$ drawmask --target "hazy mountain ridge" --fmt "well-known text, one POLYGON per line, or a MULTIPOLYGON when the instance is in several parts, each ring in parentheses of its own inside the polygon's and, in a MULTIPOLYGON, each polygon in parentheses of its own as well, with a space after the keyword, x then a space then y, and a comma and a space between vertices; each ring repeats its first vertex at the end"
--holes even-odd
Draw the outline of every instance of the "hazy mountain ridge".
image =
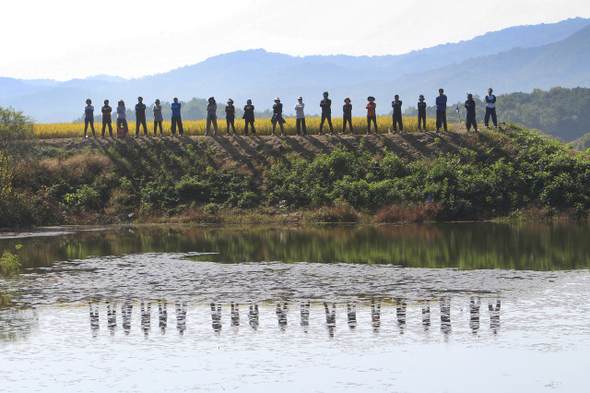
POLYGON ((378 113, 388 113, 393 94, 399 94, 406 105, 415 105, 418 94, 426 94, 429 105, 440 86, 446 88, 450 101, 462 100, 466 91, 484 95, 488 86, 493 86, 497 92, 530 91, 534 88, 590 86, 590 72, 587 65, 590 58, 590 19, 575 18, 557 23, 531 26, 519 26, 485 34, 468 41, 441 45, 396 56, 348 56, 344 55, 296 57, 277 53, 269 53, 261 49, 234 52, 213 57, 194 65, 182 67, 166 73, 130 80, 104 75, 61 82, 46 80, 27 81, 9 78, 0 78, 0 106, 10 106, 20 109, 41 122, 69 122, 81 115, 86 97, 93 99, 95 107, 100 107, 104 98, 110 98, 112 105, 120 98, 126 99, 127 106, 135 105, 137 96, 142 95, 149 104, 156 98, 167 101, 176 96, 183 100, 199 97, 215 96, 221 103, 231 96, 238 106, 242 106, 247 98, 253 99, 258 111, 271 107, 275 96, 282 97, 286 113, 291 113, 297 96, 302 95, 307 103, 306 114, 318 114, 322 91, 328 90, 334 102, 334 116, 340 116, 339 104, 345 96, 352 97, 355 115, 362 115, 367 94, 377 97, 378 113))

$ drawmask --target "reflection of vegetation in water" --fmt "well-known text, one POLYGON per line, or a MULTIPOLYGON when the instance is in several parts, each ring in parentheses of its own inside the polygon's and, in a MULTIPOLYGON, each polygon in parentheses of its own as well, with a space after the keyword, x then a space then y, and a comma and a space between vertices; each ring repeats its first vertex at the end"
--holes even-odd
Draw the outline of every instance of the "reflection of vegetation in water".
POLYGON ((38 327, 38 319, 37 312, 33 309, 5 308, 7 309, 0 309, 0 342, 16 342, 24 340, 38 327))
MULTIPOLYGON (((528 270, 553 270, 584 269, 590 267, 590 242, 587 241, 590 230, 589 224, 566 223, 536 224, 486 224, 427 224, 399 226, 322 227, 291 229, 254 229, 179 227, 144 227, 95 232, 86 232, 55 237, 18 239, 24 246, 20 252, 28 267, 50 266, 53 262, 87 257, 152 252, 211 252, 219 254, 201 256, 196 259, 227 263, 270 261, 335 263, 390 264, 412 267, 478 269, 494 268, 528 270)), ((12 247, 13 241, 6 240, 0 243, 0 249, 12 247)))
MULTIPOLYGON (((5 250, 3 254, 0 258, 0 277, 9 277, 16 276, 20 273, 21 267, 21 262, 18 256, 13 254, 9 251, 5 250)), ((17 251, 21 249, 22 245, 18 243, 15 247, 17 251)))

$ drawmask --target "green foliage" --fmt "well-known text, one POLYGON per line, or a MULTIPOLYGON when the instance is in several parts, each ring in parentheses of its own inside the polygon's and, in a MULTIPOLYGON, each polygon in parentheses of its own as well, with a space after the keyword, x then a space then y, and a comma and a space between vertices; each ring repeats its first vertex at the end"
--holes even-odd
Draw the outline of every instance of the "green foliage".
MULTIPOLYGON (((21 262, 20 258, 16 255, 12 254, 10 251, 6 250, 0 258, 0 277, 9 277, 18 276, 20 272, 21 268, 21 262)), ((21 245, 17 245, 16 248, 17 251, 21 249, 21 245)))
POLYGON ((33 119, 27 116, 23 115, 22 111, 17 111, 10 107, 6 108, 0 107, 0 140, 6 140, 29 139, 34 137, 33 130, 34 122, 33 124, 33 119))

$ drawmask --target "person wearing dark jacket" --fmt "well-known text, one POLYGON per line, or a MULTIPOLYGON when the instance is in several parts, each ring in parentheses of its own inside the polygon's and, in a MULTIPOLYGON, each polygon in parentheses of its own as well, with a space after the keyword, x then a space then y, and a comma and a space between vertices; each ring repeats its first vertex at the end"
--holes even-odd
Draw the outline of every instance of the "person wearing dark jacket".
POLYGON ((248 126, 251 125, 252 131, 252 136, 256 135, 255 134, 254 121, 255 121, 254 110, 255 109, 253 105, 252 104, 252 100, 248 98, 246 106, 244 106, 244 112, 243 119, 245 120, 245 124, 244 135, 248 136, 248 126))
POLYGON ((490 88, 488 90, 488 94, 485 98, 486 106, 486 111, 484 121, 485 127, 489 127, 489 121, 490 115, 495 129, 497 127, 496 102, 496 97, 492 94, 494 89, 490 88))
POLYGON ((323 134, 322 133, 323 125, 326 119, 330 128, 330 134, 334 133, 333 132, 333 128, 331 120, 331 101, 328 97, 328 92, 324 92, 323 95, 323 99, 320 103, 320 105, 322 113, 319 131, 319 135, 323 134))
POLYGON ((237 135, 236 134, 234 123, 235 115, 235 111, 234 102, 231 98, 227 100, 227 104, 225 108, 226 115, 227 135, 228 137, 230 134, 230 126, 232 127, 233 131, 233 136, 237 135))
POLYGON ((447 132, 446 108, 447 106, 447 97, 444 93, 444 91, 441 87, 439 90, 439 95, 435 101, 437 109, 436 110, 436 125, 437 131, 435 132, 440 132, 441 126, 444 126, 444 131, 447 132))
POLYGON ((468 133, 473 125, 475 132, 477 132, 476 111, 476 104, 471 93, 467 95, 467 100, 465 103, 465 107, 467 112, 466 117, 466 127, 468 133))
POLYGON ((402 111, 401 109, 402 107, 402 102, 403 101, 399 100, 399 95, 395 95, 394 97, 394 101, 392 102, 393 114, 393 129, 395 134, 397 131, 397 125, 399 125, 401 135, 403 132, 402 111))
POLYGON ((101 109, 102 117, 102 138, 106 137, 105 136, 105 130, 108 125, 110 136, 113 137, 112 128, 112 109, 109 105, 109 100, 104 100, 104 105, 101 109))
POLYGON ((418 113, 418 132, 426 131, 426 111, 427 105, 424 101, 424 95, 420 95, 419 97, 419 101, 417 105, 418 113), (422 129, 421 126, 421 121, 422 123, 422 129))
POLYGON ((146 136, 148 135, 147 129, 146 118, 146 106, 143 102, 143 98, 142 97, 138 97, 138 102, 135 107, 136 121, 136 131, 135 138, 138 138, 140 126, 140 124, 143 125, 145 137, 146 136))
POLYGON ((171 120, 171 133, 174 137, 176 133, 176 128, 178 125, 179 136, 183 137, 183 126, 181 116, 181 104, 176 96, 171 105, 171 113, 172 111, 171 120))
POLYGON ((271 120, 273 127, 272 132, 272 136, 275 136, 276 124, 278 123, 280 127, 281 132, 281 136, 284 136, 284 127, 285 121, 283 118, 282 113, 283 109, 283 105, 278 97, 276 97, 274 101, 276 102, 273 106, 273 115, 271 119, 271 120))
POLYGON ((353 132, 353 128, 351 120, 352 118, 352 106, 350 98, 346 97, 344 101, 343 110, 343 129, 342 133, 345 134, 346 126, 347 121, 350 129, 350 133, 352 136, 353 132))

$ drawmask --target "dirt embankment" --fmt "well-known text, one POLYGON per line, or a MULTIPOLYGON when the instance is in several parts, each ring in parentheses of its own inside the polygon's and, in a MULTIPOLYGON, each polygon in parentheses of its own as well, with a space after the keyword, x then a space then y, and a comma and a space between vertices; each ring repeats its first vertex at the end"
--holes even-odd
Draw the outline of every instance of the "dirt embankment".
POLYGON ((323 153, 328 153, 336 148, 364 151, 374 155, 382 155, 385 151, 394 153, 406 161, 435 158, 443 154, 456 152, 464 146, 474 134, 465 134, 463 125, 457 124, 449 127, 450 132, 442 133, 430 132, 420 133, 363 135, 365 134, 321 136, 316 135, 275 137, 271 136, 212 136, 156 137, 152 136, 135 138, 62 138, 14 142, 10 148, 11 154, 15 158, 29 156, 35 150, 42 156, 66 156, 75 154, 83 150, 106 150, 111 144, 122 143, 131 146, 145 147, 156 144, 173 151, 179 148, 181 144, 191 144, 196 151, 212 151, 216 157, 224 160, 240 162, 251 160, 264 161, 271 157, 279 156, 293 152, 309 159, 323 153))

